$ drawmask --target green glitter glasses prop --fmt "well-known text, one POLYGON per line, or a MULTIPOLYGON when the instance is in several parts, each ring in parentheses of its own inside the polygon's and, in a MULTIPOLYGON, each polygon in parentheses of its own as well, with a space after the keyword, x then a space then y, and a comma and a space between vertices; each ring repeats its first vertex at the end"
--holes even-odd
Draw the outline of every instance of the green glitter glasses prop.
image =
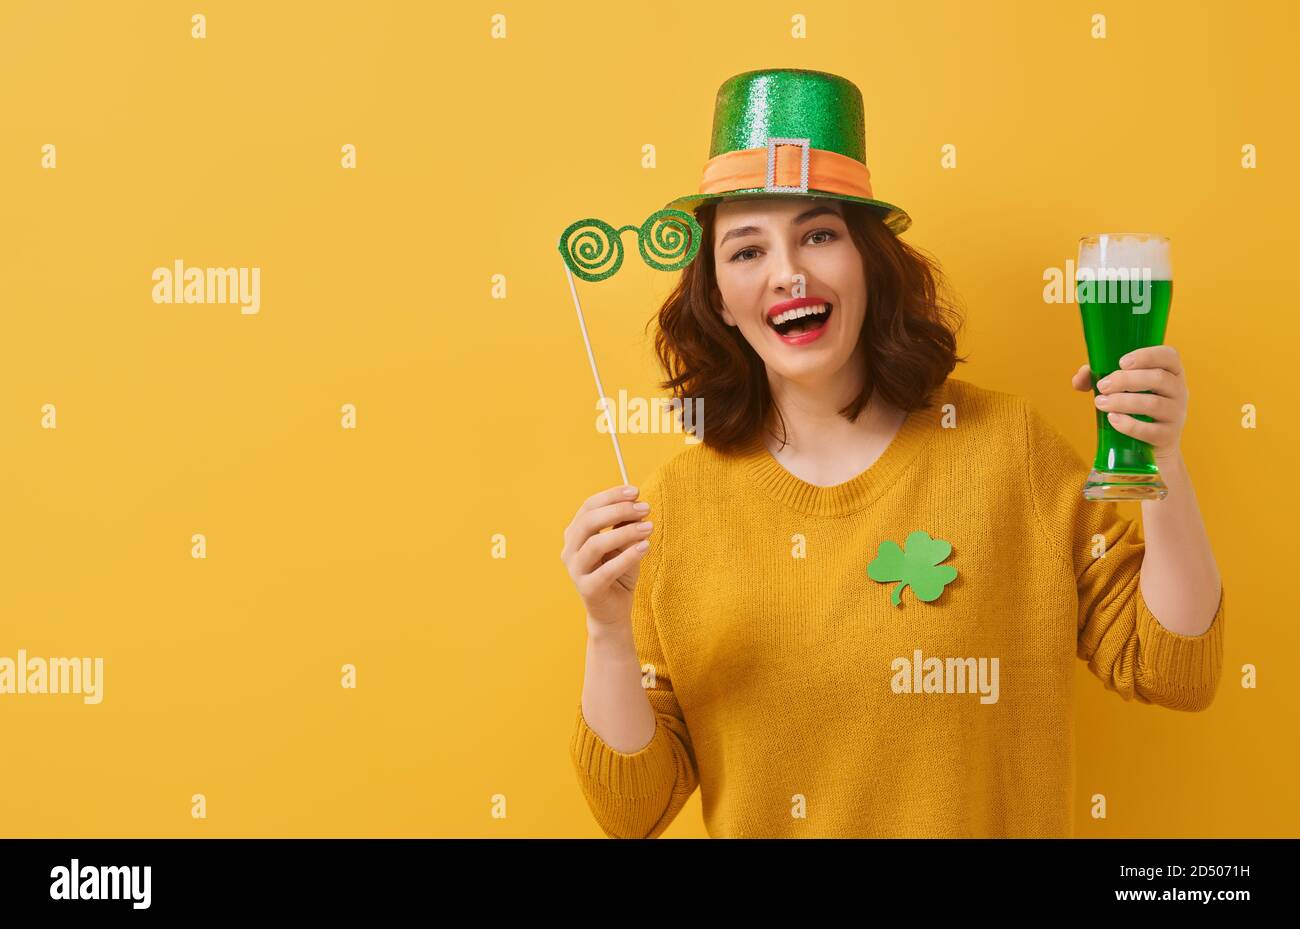
POLYGON ((629 225, 616 228, 596 218, 581 219, 567 227, 561 235, 558 244, 598 393, 624 485, 629 483, 607 398, 602 387, 573 276, 592 282, 598 282, 614 275, 621 267, 624 256, 621 234, 629 230, 636 230, 639 249, 644 262, 656 270, 671 271, 683 268, 697 257, 702 241, 702 228, 691 213, 674 209, 656 211, 641 226, 629 225))

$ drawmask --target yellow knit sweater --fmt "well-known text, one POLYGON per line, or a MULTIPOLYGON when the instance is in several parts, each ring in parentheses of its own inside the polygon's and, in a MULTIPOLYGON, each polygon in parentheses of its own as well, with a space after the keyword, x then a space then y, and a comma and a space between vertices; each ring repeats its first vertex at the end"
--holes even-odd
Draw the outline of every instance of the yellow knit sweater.
POLYGON ((742 454, 723 455, 702 444, 688 446, 640 485, 656 527, 634 595, 633 631, 657 725, 652 741, 635 754, 614 751, 588 726, 579 707, 570 750, 579 783, 600 827, 611 837, 658 837, 699 785, 706 829, 711 837, 1062 837, 1072 835, 1076 808, 1073 763, 1074 655, 1122 698, 1184 710, 1203 710, 1213 701, 1222 665, 1223 600, 1209 630, 1194 638, 1161 627, 1142 597, 1138 580, 1145 547, 1140 521, 1123 519, 1115 504, 1084 501, 1080 492, 1090 465, 1025 399, 949 377, 925 409, 912 412, 881 457, 865 472, 835 487, 813 486, 786 471, 756 437, 742 454), (951 553, 930 552, 917 530, 951 544, 951 553), (891 557, 891 541, 909 553, 901 575, 891 557), (868 565, 879 557, 880 581, 868 576, 868 565))

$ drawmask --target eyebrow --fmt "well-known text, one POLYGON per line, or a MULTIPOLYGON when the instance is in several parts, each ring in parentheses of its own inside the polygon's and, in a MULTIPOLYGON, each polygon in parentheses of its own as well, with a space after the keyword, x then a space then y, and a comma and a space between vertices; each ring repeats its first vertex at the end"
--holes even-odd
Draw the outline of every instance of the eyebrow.
MULTIPOLYGON (((818 205, 800 214, 793 219, 791 225, 798 225, 815 217, 826 214, 841 215, 832 207, 825 205, 818 205)), ((729 239, 761 232, 760 228, 755 226, 744 226, 734 228, 728 231, 719 242, 717 247, 721 248, 729 239)))

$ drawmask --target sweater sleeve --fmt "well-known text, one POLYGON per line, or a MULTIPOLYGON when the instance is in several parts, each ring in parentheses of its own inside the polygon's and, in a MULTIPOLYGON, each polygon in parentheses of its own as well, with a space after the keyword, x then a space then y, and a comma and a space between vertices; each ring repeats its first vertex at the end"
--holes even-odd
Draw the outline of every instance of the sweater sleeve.
POLYGON ((607 745, 585 720, 579 703, 569 752, 584 796, 601 829, 611 838, 656 838, 670 825, 698 784, 695 756, 682 711, 674 693, 671 673, 664 655, 652 606, 652 594, 663 560, 669 522, 656 475, 642 485, 641 497, 651 504, 650 516, 658 530, 646 555, 633 594, 631 622, 648 698, 657 719, 652 741, 635 753, 623 753, 607 745))
POLYGON ((1024 407, 1029 454, 1030 488, 1047 540, 1071 566, 1077 582, 1078 607, 1077 654, 1108 689, 1126 699, 1190 712, 1209 708, 1215 696, 1223 664, 1224 630, 1224 592, 1220 597, 1211 626, 1198 637, 1179 634, 1163 627, 1145 602, 1140 585, 1140 573, 1146 549, 1141 521, 1123 518, 1116 503, 1091 501, 1082 498, 1082 488, 1092 467, 1027 400, 1024 407))

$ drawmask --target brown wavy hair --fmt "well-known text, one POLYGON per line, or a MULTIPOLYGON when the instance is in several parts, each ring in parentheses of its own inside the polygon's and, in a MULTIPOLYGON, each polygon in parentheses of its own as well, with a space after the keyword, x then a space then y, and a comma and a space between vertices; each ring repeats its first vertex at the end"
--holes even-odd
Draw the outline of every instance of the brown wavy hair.
MULTIPOLYGON (((875 390, 891 404, 908 411, 928 405, 932 393, 965 358, 956 355, 956 336, 964 320, 949 295, 939 265, 931 256, 896 237, 870 209, 855 201, 840 201, 849 233, 863 258, 868 303, 860 337, 865 346, 867 372, 862 392, 839 413, 854 422, 875 390)), ((736 327, 728 326, 721 317, 722 297, 717 285, 713 249, 717 200, 701 206, 695 215, 703 230, 700 254, 688 265, 658 313, 654 348, 667 379, 659 383, 679 402, 701 397, 709 415, 709 427, 700 436, 698 425, 688 429, 706 444, 723 452, 735 451, 760 434, 770 415, 781 416, 772 399, 765 364, 736 327)))

